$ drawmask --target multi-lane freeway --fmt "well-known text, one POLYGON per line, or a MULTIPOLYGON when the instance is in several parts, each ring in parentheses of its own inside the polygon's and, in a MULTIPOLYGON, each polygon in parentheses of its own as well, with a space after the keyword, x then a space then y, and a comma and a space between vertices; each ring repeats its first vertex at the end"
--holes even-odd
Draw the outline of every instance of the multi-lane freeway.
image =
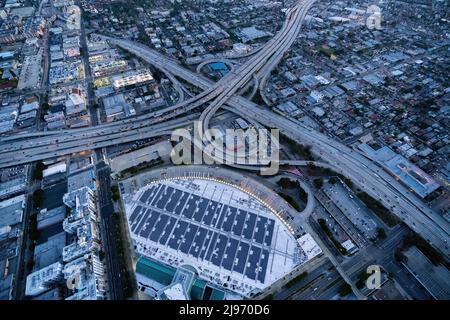
POLYGON ((314 1, 301 1, 287 13, 287 18, 281 31, 249 60, 216 83, 202 76, 184 68, 175 61, 143 45, 120 39, 104 38, 141 58, 156 67, 172 73, 177 77, 203 90, 201 94, 170 107, 153 113, 81 130, 65 130, 55 133, 32 133, 17 135, 1 139, 0 168, 85 150, 97 148, 168 133, 169 130, 193 120, 190 116, 172 120, 168 120, 183 115, 208 103, 209 105, 202 114, 203 126, 207 129, 209 120, 220 107, 225 106, 245 118, 253 120, 269 128, 279 128, 283 134, 296 141, 312 146, 312 151, 337 170, 351 179, 361 189, 380 201, 409 226, 449 258, 449 223, 408 190, 403 185, 377 165, 360 153, 307 126, 296 123, 259 106, 235 93, 252 79, 253 75, 258 72, 262 76, 276 64, 295 39, 308 9, 314 1))
POLYGON ((201 118, 203 131, 208 128, 210 120, 217 110, 225 104, 238 90, 246 85, 253 77, 253 75, 265 67, 273 68, 278 55, 282 55, 288 50, 299 34, 301 26, 306 15, 306 13, 316 0, 308 0, 300 2, 288 11, 282 28, 257 54, 244 64, 228 73, 220 82, 222 91, 210 104, 202 113, 201 118))

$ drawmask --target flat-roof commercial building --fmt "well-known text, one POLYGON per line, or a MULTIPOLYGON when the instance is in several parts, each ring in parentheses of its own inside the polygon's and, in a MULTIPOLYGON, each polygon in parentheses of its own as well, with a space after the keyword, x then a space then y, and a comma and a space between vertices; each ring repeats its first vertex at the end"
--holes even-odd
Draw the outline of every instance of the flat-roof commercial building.
POLYGON ((8 132, 14 129, 14 125, 19 114, 18 109, 18 104, 9 104, 11 105, 4 106, 0 108, 0 134, 8 132))
POLYGON ((102 60, 97 62, 93 62, 91 65, 92 72, 95 77, 99 77, 104 76, 109 74, 123 71, 127 69, 128 65, 127 61, 123 60, 116 60, 111 58, 111 59, 102 60))
POLYGON ((67 169, 67 166, 65 162, 64 161, 62 162, 56 163, 47 167, 44 171, 43 169, 43 176, 44 178, 47 177, 57 174, 61 173, 65 173, 67 169))
POLYGON ((21 107, 21 113, 25 113, 38 110, 39 108, 39 102, 37 99, 33 99, 33 100, 29 102, 25 102, 21 107))
POLYGON ((112 175, 116 176, 122 171, 134 166, 136 166, 146 161, 150 161, 155 160, 159 158, 169 158, 172 148, 172 144, 167 140, 165 140, 143 148, 137 150, 120 155, 111 159, 110 163, 112 175))
POLYGON ((101 246, 95 195, 89 187, 85 187, 66 193, 63 197, 63 202, 69 209, 66 217, 62 223, 65 232, 49 238, 47 242, 35 247, 35 255, 36 265, 39 269, 28 276, 26 284, 27 288, 26 295, 31 296, 36 296, 53 289, 60 283, 67 281, 69 292, 68 300, 89 300, 104 299, 106 294, 104 266, 99 257, 101 246), (66 246, 66 239, 70 239, 71 243, 66 246))
POLYGON ((108 122, 114 121, 122 118, 134 115, 136 113, 133 107, 125 100, 125 96, 122 94, 119 94, 107 97, 102 99, 106 115, 107 121, 108 122))
POLYGON ((119 89, 125 87, 137 84, 139 84, 147 82, 154 80, 152 73, 148 70, 140 70, 142 71, 137 71, 129 72, 124 75, 119 75, 112 77, 112 82, 115 89, 119 89))
POLYGON ((60 261, 62 256, 62 251, 66 243, 66 233, 62 232, 50 237, 46 242, 45 242, 36 246, 34 252, 35 269, 38 270, 60 261))
POLYGON ((14 276, 15 275, 11 274, 4 278, 0 278, 0 300, 12 300, 13 298, 12 294, 14 282, 14 276))
POLYGON ((63 265, 59 262, 50 265, 32 273, 27 276, 25 294, 28 296, 36 296, 50 289, 55 284, 59 282, 63 279, 63 273, 62 275, 63 265))
POLYGON ((72 243, 64 247, 62 251, 62 260, 66 263, 64 267, 64 279, 71 279, 76 276, 78 280, 77 291, 67 298, 69 300, 81 300, 104 299, 106 290, 104 281, 105 275, 104 267, 99 258, 99 253, 101 249, 100 234, 98 223, 97 210, 94 192, 88 187, 84 187, 77 190, 65 194, 63 198, 64 203, 71 209, 69 214, 63 223, 63 227, 66 232, 76 237, 72 243))
POLYGON ((85 170, 84 170, 76 172, 77 173, 72 174, 67 178, 68 192, 71 192, 84 187, 85 186, 89 187, 92 191, 96 189, 95 180, 95 174, 94 169, 90 168, 85 170))
POLYGON ((23 191, 26 187, 28 179, 29 171, 29 165, 20 165, 22 166, 17 166, 4 169, 0 171, 0 199, 9 197, 14 194, 17 194, 23 191))
POLYGON ((62 223, 66 215, 66 208, 65 206, 61 206, 50 210, 44 209, 43 209, 38 213, 37 218, 37 229, 40 230, 44 229, 48 227, 57 223, 62 223))

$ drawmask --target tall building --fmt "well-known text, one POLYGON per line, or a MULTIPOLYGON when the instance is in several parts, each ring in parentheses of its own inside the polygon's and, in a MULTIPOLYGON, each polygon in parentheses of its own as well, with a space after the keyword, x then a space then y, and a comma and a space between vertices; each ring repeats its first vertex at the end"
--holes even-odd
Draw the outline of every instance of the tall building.
POLYGON ((88 186, 75 190, 64 195, 63 200, 64 204, 68 207, 69 212, 63 223, 63 230, 72 236, 73 241, 62 249, 62 260, 49 266, 32 273, 27 277, 26 288, 26 295, 31 296, 36 296, 45 292, 53 288, 58 285, 66 285, 69 291, 69 296, 65 299, 70 300, 91 300, 104 299, 106 294, 105 275, 105 271, 104 266, 99 256, 101 250, 101 246, 96 204, 96 198, 94 193, 88 186))

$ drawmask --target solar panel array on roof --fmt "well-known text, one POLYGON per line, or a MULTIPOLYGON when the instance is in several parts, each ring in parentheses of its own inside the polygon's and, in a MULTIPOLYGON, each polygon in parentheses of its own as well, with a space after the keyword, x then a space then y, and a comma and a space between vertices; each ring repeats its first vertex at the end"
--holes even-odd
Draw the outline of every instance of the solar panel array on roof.
POLYGON ((263 216, 203 197, 162 184, 156 184, 147 189, 140 197, 140 204, 136 206, 129 218, 130 228, 133 233, 149 240, 182 252, 196 258, 209 261, 215 265, 244 275, 251 279, 264 282, 272 240, 275 222, 274 220, 263 216))

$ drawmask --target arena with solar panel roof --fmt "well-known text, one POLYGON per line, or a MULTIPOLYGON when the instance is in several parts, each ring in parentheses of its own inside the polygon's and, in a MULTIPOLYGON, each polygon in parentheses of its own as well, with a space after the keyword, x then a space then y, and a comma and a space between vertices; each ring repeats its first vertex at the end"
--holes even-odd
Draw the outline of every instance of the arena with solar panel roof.
MULTIPOLYGON (((221 176, 220 180, 209 174, 188 172, 180 175, 164 172, 157 176, 147 180, 141 179, 142 186, 136 186, 131 190, 125 191, 121 183, 121 192, 123 196, 130 233, 138 256, 153 260, 175 268, 187 265, 196 269, 197 277, 225 290, 247 298, 262 290, 291 271, 295 267, 306 262, 322 252, 308 233, 296 239, 291 228, 283 219, 274 208, 251 191, 239 184, 231 183, 221 176)), ((252 182, 252 191, 257 183, 252 182)))

